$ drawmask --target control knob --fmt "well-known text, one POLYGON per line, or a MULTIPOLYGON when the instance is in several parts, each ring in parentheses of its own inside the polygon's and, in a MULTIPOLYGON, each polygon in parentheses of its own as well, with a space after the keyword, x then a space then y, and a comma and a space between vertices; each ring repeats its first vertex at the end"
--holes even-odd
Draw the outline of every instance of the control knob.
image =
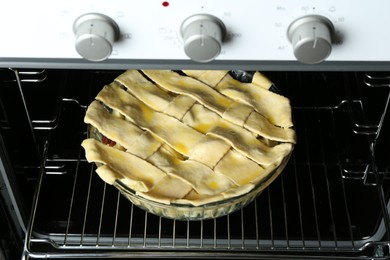
POLYGON ((304 16, 292 22, 287 31, 288 37, 293 47, 294 54, 298 61, 308 64, 314 64, 322 62, 330 55, 332 47, 332 37, 334 33, 334 27, 331 21, 324 16, 316 15, 307 15, 309 16, 304 16))
POLYGON ((106 59, 111 55, 112 51, 112 46, 115 41, 119 39, 120 34, 118 25, 114 20, 107 16, 102 14, 96 13, 89 13, 78 17, 74 23, 73 28, 76 38, 76 42, 75 46, 78 53, 84 58, 90 61, 96 61, 94 62, 102 61, 106 59))
POLYGON ((221 51, 222 43, 226 35, 226 28, 223 22, 218 18, 214 16, 207 14, 196 14, 189 17, 182 23, 181 28, 181 34, 184 41, 184 50, 187 56, 193 60, 199 62, 208 62, 213 60, 219 55, 221 51))

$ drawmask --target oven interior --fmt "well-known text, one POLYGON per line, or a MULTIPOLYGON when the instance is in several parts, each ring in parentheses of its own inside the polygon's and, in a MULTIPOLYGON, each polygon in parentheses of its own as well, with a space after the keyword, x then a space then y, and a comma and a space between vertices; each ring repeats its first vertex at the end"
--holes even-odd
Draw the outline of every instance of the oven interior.
POLYGON ((25 236, 23 255, 26 259, 45 258, 134 258, 138 257, 241 258, 277 259, 290 258, 388 258, 390 238, 389 210, 390 184, 389 164, 390 112, 388 107, 390 79, 390 73, 378 72, 334 72, 262 71, 291 102, 298 142, 288 164, 280 176, 249 205, 227 216, 203 221, 177 221, 148 214, 128 201, 113 187, 104 183, 95 172, 95 166, 87 162, 80 144, 87 134, 87 127, 83 120, 86 108, 105 84, 111 83, 123 70, 72 70, 0 69, 0 121, 2 161, 9 183, 8 191, 15 199, 18 210, 14 213, 25 236))

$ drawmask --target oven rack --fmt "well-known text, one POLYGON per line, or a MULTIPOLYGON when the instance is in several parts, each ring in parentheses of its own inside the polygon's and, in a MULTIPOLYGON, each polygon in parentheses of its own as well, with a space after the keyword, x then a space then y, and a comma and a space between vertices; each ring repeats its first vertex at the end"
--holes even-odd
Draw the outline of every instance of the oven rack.
MULTIPOLYGON (((389 191, 389 175, 386 171, 378 173, 384 176, 379 184, 367 167, 370 163, 368 153, 370 144, 377 135, 379 124, 367 122, 365 101, 352 95, 331 106, 318 106, 312 105, 292 106, 298 141, 290 160, 282 174, 251 204, 236 212, 222 218, 200 221, 178 221, 166 219, 149 214, 131 204, 116 189, 100 180, 94 172, 95 166, 86 162, 80 143, 87 136, 85 127, 78 133, 69 133, 77 149, 65 152, 52 151, 59 139, 55 132, 63 133, 60 127, 73 119, 74 111, 70 112, 70 107, 78 107, 78 112, 85 111, 85 104, 74 98, 64 98, 62 118, 56 127, 50 142, 46 144, 31 220, 26 238, 25 258, 110 258, 175 257, 207 258, 212 257, 273 259, 312 258, 389 258, 389 231, 382 217, 390 212, 389 191), (381 205, 380 195, 386 203, 381 205)), ((366 75, 363 80, 365 88, 382 88, 384 77, 366 75)), ((298 76, 298 82, 305 81, 298 76)))

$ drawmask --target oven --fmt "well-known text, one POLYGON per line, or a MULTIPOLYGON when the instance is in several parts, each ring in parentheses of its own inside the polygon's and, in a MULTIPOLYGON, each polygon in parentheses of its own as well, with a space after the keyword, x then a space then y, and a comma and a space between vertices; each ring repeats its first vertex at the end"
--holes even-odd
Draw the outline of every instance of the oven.
POLYGON ((52 258, 56 259, 183 258, 299 259, 390 259, 390 152, 390 49, 388 45, 390 33, 384 29, 388 19, 389 1, 373 0, 357 4, 352 1, 276 1, 246 0, 241 2, 220 0, 163 1, 159 0, 136 1, 130 0, 92 1, 88 0, 54 1, 43 0, 29 1, 19 0, 8 3, 0 11, 1 31, 0 56, 0 259, 29 259, 52 258), (95 172, 97 166, 87 162, 81 143, 87 136, 87 126, 83 120, 88 106, 100 90, 122 73, 131 70, 228 70, 242 80, 250 79, 254 71, 261 71, 291 102, 293 120, 298 141, 284 170, 253 202, 237 211, 221 217, 196 221, 168 219, 147 212, 125 199, 118 190, 102 181, 95 172))

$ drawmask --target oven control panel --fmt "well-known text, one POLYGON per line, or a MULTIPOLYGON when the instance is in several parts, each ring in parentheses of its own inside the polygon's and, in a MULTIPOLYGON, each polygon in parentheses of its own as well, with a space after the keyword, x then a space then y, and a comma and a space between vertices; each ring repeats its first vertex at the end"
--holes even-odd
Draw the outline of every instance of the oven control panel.
POLYGON ((82 64, 113 63, 131 64, 131 62, 158 62, 180 61, 196 64, 249 64, 258 62, 295 63, 317 65, 327 62, 363 63, 368 62, 390 62, 390 31, 387 27, 390 22, 390 0, 353 1, 311 0, 294 1, 280 0, 245 0, 241 1, 221 0, 116 0, 104 1, 82 0, 54 1, 50 0, 13 0, 0 9, 1 40, 0 45, 0 66, 12 65, 14 61, 39 62, 46 61, 46 64, 74 62, 82 64))

